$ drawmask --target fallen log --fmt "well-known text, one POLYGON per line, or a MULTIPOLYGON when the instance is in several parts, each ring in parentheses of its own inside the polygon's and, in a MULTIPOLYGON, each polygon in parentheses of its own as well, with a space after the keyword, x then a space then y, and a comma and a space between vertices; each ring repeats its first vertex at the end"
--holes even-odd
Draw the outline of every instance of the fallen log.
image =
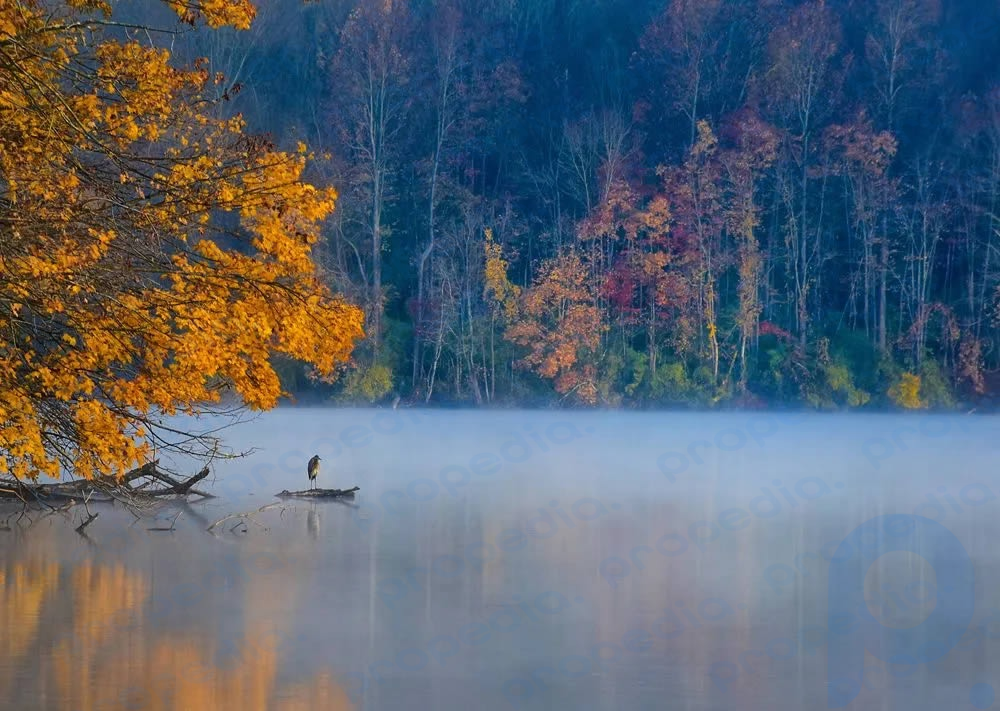
POLYGON ((337 498, 348 497, 353 498, 355 492, 360 490, 360 487, 356 486, 350 489, 312 489, 292 492, 285 489, 274 496, 279 498, 337 498))
POLYGON ((94 479, 77 479, 69 481, 37 484, 9 478, 0 479, 0 499, 16 499, 26 503, 35 502, 44 503, 48 501, 92 502, 106 502, 119 501, 123 503, 137 502, 163 496, 174 496, 185 497, 193 494, 208 498, 212 496, 192 487, 209 476, 210 471, 207 466, 193 476, 181 479, 170 475, 159 468, 157 459, 128 472, 119 478, 111 477, 101 477, 94 479), (146 487, 157 482, 168 486, 154 490, 146 487))

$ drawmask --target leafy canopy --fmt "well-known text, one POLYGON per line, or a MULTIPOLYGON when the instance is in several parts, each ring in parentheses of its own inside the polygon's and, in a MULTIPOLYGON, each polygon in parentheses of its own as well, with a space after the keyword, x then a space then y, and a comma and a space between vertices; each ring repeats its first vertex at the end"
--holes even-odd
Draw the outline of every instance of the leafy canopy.
MULTIPOLYGON (((150 445, 163 443, 155 416, 198 411, 231 390, 250 408, 273 408, 282 391, 269 357, 277 352, 308 362, 321 374, 331 375, 363 335, 361 311, 331 293, 318 276, 310 253, 324 218, 334 209, 336 192, 303 182, 307 148, 288 154, 247 133, 241 118, 220 119, 205 90, 222 79, 199 66, 175 68, 167 51, 130 38, 151 36, 113 21, 109 3, 98 0, 0 0, 0 472, 27 479, 69 471, 83 477, 118 474, 146 458, 150 445)), ((184 23, 248 27, 255 13, 248 0, 167 1, 184 23)))

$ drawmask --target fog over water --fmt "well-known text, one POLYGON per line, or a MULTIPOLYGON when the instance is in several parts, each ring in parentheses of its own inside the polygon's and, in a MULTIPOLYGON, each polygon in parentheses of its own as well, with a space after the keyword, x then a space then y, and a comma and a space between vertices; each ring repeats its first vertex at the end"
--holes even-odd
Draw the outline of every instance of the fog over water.
POLYGON ((1000 684, 999 421, 994 417, 866 415, 281 409, 236 426, 226 434, 233 449, 254 449, 246 458, 218 462, 207 487, 220 498, 183 507, 167 506, 143 521, 105 505, 82 537, 73 531, 84 511, 19 520, 16 508, 0 509, 0 707, 14 709, 663 709, 995 709, 991 687, 1000 684), (222 516, 271 504, 277 491, 307 489, 306 462, 314 453, 322 456, 320 487, 361 489, 353 501, 299 501, 205 531, 222 516))

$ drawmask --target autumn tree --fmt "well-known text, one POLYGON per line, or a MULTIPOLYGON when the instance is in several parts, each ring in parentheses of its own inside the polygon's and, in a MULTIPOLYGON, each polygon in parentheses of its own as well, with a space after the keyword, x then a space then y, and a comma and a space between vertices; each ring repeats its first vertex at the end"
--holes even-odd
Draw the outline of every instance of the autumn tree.
MULTIPOLYGON (((283 152, 247 132, 241 118, 217 119, 210 98, 224 79, 199 66, 175 67, 169 52, 148 44, 151 29, 116 25, 109 4, 96 0, 49 3, 0 0, 0 343, 0 470, 21 479, 66 473, 81 477, 119 474, 148 457, 151 446, 170 447, 178 438, 160 417, 202 411, 231 393, 252 409, 275 407, 283 391, 270 359, 277 352, 312 364, 321 375, 332 375, 362 336, 362 313, 331 292, 317 274, 311 255, 322 220, 333 210, 337 193, 302 181, 309 151, 283 152)), ((250 2, 168 2, 184 23, 248 28, 255 14, 250 2)))
POLYGON ((583 245, 588 248, 591 279, 600 284, 602 302, 629 348, 645 350, 645 364, 651 380, 655 380, 661 352, 669 348, 682 357, 689 353, 694 336, 698 293, 696 245, 689 232, 673 228, 671 196, 664 188, 648 195, 636 186, 619 179, 610 188, 601 206, 581 222, 578 233, 583 245))
POLYGON ((718 284, 721 275, 731 262, 729 254, 724 250, 722 239, 725 222, 723 174, 723 166, 719 158, 718 140, 707 121, 700 121, 697 126, 698 138, 689 151, 683 164, 672 168, 664 166, 657 170, 664 177, 675 217, 674 233, 677 237, 689 239, 697 253, 697 262, 692 274, 697 296, 697 302, 694 317, 698 324, 699 351, 707 354, 710 365, 713 385, 718 383, 721 357, 719 329, 719 315, 720 299, 718 284))
POLYGON ((503 254, 502 246, 494 240, 492 229, 487 229, 485 233, 484 253, 484 297, 490 307, 490 367, 491 377, 488 381, 488 393, 491 398, 495 396, 496 372, 496 345, 495 338, 498 322, 508 326, 516 320, 518 313, 518 302, 521 292, 521 288, 511 283, 507 275, 509 265, 503 254))
POLYGON ((553 381, 556 392, 565 395, 572 394, 583 403, 594 404, 597 397, 597 357, 600 351, 601 336, 607 329, 601 310, 596 304, 596 295, 588 277, 587 267, 578 252, 568 252, 554 258, 543 265, 533 286, 525 291, 522 298, 520 319, 507 329, 506 338, 529 350, 521 362, 540 376, 553 381))
POLYGON ((899 380, 890 387, 888 394, 894 404, 904 409, 921 409, 926 407, 926 402, 921 396, 921 380, 919 376, 912 373, 902 373, 899 380))
POLYGON ((763 287, 764 261, 757 231, 761 223, 760 184, 764 173, 776 159, 779 137, 775 129, 761 120, 755 113, 746 111, 734 117, 729 128, 730 139, 734 145, 722 158, 727 176, 729 192, 726 220, 727 228, 735 239, 738 264, 738 312, 737 325, 740 331, 738 352, 740 364, 739 389, 745 393, 749 371, 747 357, 748 346, 757 333, 762 308, 760 294, 763 287))

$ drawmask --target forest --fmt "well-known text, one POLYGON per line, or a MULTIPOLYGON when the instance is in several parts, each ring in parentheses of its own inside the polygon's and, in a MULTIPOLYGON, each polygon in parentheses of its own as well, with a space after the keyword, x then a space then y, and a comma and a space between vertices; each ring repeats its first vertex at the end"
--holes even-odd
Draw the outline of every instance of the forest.
MULTIPOLYGON (((314 251, 324 281, 365 313, 365 337, 335 378, 319 378, 291 356, 275 362, 285 388, 300 401, 591 405, 614 407, 800 406, 818 408, 987 408, 1000 381, 1000 2, 979 0, 267 0, 248 29, 189 28, 156 37, 181 62, 202 61, 226 80, 216 85, 219 113, 245 118, 248 128, 284 151, 304 142, 316 155, 307 179, 337 190, 337 204, 314 251)), ((139 23, 171 14, 160 3, 146 0, 118 6, 116 15, 139 23)))

